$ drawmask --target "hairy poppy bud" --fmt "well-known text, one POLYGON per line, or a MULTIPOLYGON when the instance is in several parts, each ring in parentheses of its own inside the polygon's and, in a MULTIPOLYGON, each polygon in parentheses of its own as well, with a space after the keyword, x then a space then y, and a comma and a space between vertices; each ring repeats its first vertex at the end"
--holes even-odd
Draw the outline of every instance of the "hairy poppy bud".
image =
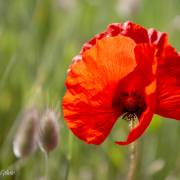
POLYGON ((16 157, 23 157, 28 155, 34 151, 36 149, 37 145, 37 139, 38 135, 37 131, 38 125, 38 117, 39 119, 38 113, 36 109, 32 109, 27 111, 23 114, 21 122, 17 131, 17 133, 13 142, 13 150, 16 157))
POLYGON ((57 113, 52 110, 48 109, 43 113, 43 114, 41 118, 40 125, 39 138, 40 148, 45 151, 48 152, 52 150, 57 146, 58 142, 59 126, 58 121, 58 117, 57 113))

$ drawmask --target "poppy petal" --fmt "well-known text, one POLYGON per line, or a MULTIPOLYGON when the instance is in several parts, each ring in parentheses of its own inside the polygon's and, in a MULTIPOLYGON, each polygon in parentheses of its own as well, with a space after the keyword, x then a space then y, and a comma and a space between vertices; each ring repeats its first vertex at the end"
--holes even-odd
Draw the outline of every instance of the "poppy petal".
POLYGON ((94 36, 91 40, 84 44, 82 49, 81 52, 81 53, 89 49, 94 46, 97 42, 99 40, 107 37, 111 37, 121 35, 129 37, 134 40, 137 44, 143 43, 147 43, 156 45, 158 49, 157 57, 158 56, 159 56, 162 52, 164 48, 168 43, 168 37, 166 33, 162 32, 160 32, 152 28, 148 29, 144 28, 144 27, 134 23, 130 21, 126 21, 125 23, 113 23, 109 25, 105 31, 98 34, 94 36))
POLYGON ((152 28, 150 29, 148 29, 148 33, 150 42, 151 43, 156 45, 158 49, 157 56, 161 56, 165 48, 169 43, 168 42, 168 38, 167 34, 163 32, 159 32, 152 28))
MULTIPOLYGON (((97 41, 104 38, 109 37, 111 37, 121 35, 126 36, 131 38, 137 43, 149 43, 150 41, 148 33, 148 31, 143 27, 130 21, 128 21, 122 24, 120 23, 113 23, 109 25, 105 31, 98 34, 93 37, 93 38, 83 45, 81 52, 82 53, 91 48, 95 45, 96 45, 97 41)), ((151 36, 151 32, 150 30, 150 34, 151 36)), ((158 32, 156 31, 155 31, 156 33, 158 32)), ((154 38, 153 41, 155 41, 154 38)), ((154 35, 153 37, 155 37, 154 35)))
POLYGON ((157 50, 156 46, 151 44, 145 43, 141 44, 138 44, 135 49, 135 53, 137 65, 137 68, 142 75, 143 75, 145 82, 149 83, 148 84, 156 78, 157 63, 157 59, 156 56, 157 50))
POLYGON ((180 120, 180 55, 174 51, 176 50, 169 46, 165 49, 165 51, 163 56, 160 60, 159 59, 160 63, 158 66, 157 76, 158 84, 157 91, 158 89, 158 100, 156 113, 163 116, 168 118, 172 118, 178 120, 180 120))
POLYGON ((67 78, 66 83, 67 91, 63 99, 63 110, 64 116, 69 128, 73 131, 73 133, 81 139, 88 143, 94 144, 98 144, 102 143, 110 131, 117 118, 122 114, 116 111, 112 107, 112 103, 113 93, 119 81, 129 74, 134 69, 136 65, 134 51, 136 44, 134 41, 127 37, 121 36, 114 37, 104 38, 97 41, 96 45, 82 53, 82 60, 75 61, 70 67, 67 78))
POLYGON ((148 33, 146 29, 143 27, 139 25, 129 21, 125 22, 122 26, 122 30, 123 29, 121 33, 123 35, 127 36, 131 38, 137 43, 139 44, 140 43, 148 43, 149 41, 148 33))
POLYGON ((117 141, 116 144, 122 145, 126 145, 131 143, 141 136, 145 131, 149 125, 150 123, 155 110, 156 104, 156 74, 157 66, 156 51, 155 47, 148 44, 138 44, 135 50, 137 65, 137 70, 141 73, 142 73, 141 77, 143 77, 142 81, 146 82, 143 84, 147 83, 144 90, 145 94, 146 109, 142 114, 139 119, 139 123, 136 126, 136 127, 131 130, 128 136, 126 141, 117 141))

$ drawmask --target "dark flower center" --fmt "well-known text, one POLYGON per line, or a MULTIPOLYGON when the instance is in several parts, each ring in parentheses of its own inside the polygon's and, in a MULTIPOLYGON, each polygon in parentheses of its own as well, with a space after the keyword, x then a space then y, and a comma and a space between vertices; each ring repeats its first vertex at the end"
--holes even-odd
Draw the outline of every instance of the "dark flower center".
POLYGON ((114 98, 113 103, 112 102, 113 108, 114 108, 118 110, 122 113, 124 114, 124 113, 128 115, 129 116, 130 114, 135 115, 138 117, 140 117, 140 116, 144 110, 145 110, 146 106, 145 100, 143 95, 142 95, 136 91, 129 91, 131 92, 126 91, 125 92, 121 92, 119 96, 118 94, 118 97, 114 98))

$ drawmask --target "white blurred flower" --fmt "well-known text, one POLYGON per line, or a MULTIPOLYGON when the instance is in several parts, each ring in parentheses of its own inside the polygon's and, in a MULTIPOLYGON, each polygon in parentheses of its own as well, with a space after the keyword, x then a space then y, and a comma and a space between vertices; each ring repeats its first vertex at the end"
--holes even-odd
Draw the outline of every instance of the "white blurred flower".
POLYGON ((180 30, 180 15, 178 15, 174 17, 171 23, 170 29, 171 28, 173 30, 180 30))
POLYGON ((130 17, 136 14, 139 10, 142 4, 142 0, 118 0, 117 4, 116 9, 117 12, 120 17, 122 16, 123 17, 130 17))
POLYGON ((178 180, 178 178, 174 175, 170 174, 172 175, 168 175, 165 179, 166 180, 178 180))
POLYGON ((66 10, 71 10, 75 7, 76 3, 76 0, 57 0, 58 6, 63 9, 66 10))
POLYGON ((160 171, 164 168, 165 164, 165 161, 161 159, 159 159, 154 161, 148 166, 146 174, 147 173, 148 175, 152 175, 160 171))

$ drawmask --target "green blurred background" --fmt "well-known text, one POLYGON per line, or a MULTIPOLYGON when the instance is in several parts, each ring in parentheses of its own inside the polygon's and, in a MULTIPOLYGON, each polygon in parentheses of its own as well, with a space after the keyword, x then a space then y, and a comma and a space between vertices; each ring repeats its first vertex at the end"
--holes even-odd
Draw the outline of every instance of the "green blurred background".
MULTIPOLYGON (((148 28, 153 27, 169 33, 170 42, 180 51, 180 0, 67 0, 0 0, 0 170, 6 170, 9 166, 18 161, 13 154, 12 147, 12 143, 17 124, 18 118, 23 109, 30 106, 38 106, 43 107, 48 106, 58 108, 61 112, 61 103, 62 97, 65 91, 64 81, 66 76, 66 72, 73 56, 77 55, 82 45, 94 35, 104 30, 109 23, 116 22, 123 22, 127 20, 131 20, 148 28)), ((63 180, 69 167, 69 180, 122 180, 126 179, 129 165, 129 152, 128 147, 122 147, 114 144, 113 142, 118 139, 123 139, 127 133, 127 123, 120 121, 116 124, 111 134, 105 142, 99 146, 88 145, 71 135, 64 122, 62 115, 59 122, 61 127, 59 145, 49 156, 49 180, 63 180), (69 154, 72 158, 68 164, 69 154)), ((140 147, 139 160, 136 177, 137 180, 180 180, 180 122, 173 120, 165 119, 155 115, 149 129, 139 141, 140 147)), ((0 177, 2 179, 33 180, 31 179, 43 180, 44 172, 44 157, 38 149, 34 154, 24 159, 24 163, 14 176, 0 177)))

